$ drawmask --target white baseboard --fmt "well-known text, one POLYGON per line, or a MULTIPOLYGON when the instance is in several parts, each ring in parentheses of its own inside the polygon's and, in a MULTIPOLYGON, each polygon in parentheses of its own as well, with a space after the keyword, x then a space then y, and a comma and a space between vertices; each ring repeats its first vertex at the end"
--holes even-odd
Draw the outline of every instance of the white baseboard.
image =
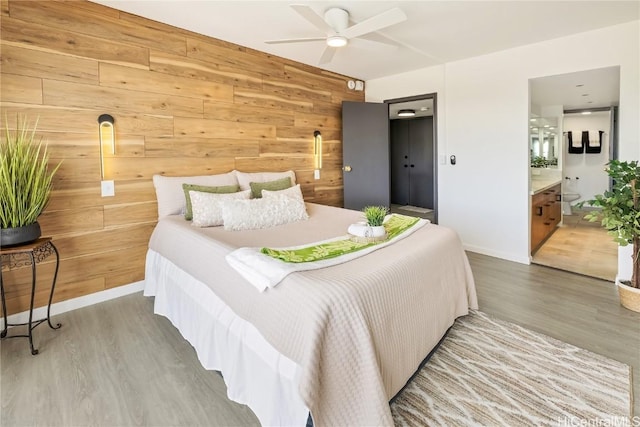
MULTIPOLYGON (((127 295, 137 292, 142 291, 144 287, 144 281, 139 281, 128 285, 120 286, 102 291, 52 304, 50 312, 52 316, 92 305, 127 295)), ((16 324, 29 322, 29 311, 25 311, 8 316, 8 323, 12 323, 16 324)), ((47 306, 35 308, 33 312, 33 320, 38 319, 45 318, 47 314, 47 306)))
POLYGON ((472 252, 494 257, 527 265, 531 264, 530 257, 521 257, 515 256, 510 253, 504 253, 487 249, 482 247, 471 245, 464 244, 463 246, 465 250, 472 252))

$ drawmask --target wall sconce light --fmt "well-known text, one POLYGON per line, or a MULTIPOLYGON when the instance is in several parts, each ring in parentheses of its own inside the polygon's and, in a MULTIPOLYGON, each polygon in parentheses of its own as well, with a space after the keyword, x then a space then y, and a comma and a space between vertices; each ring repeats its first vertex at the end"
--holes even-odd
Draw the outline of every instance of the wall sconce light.
POLYGON ((111 150, 111 154, 115 154, 115 139, 114 118, 108 114, 103 114, 98 117, 99 129, 100 162, 101 180, 102 197, 109 196, 113 196, 115 192, 113 180, 105 181, 104 154, 104 145, 108 144, 111 150))
POLYGON ((320 131, 316 130, 314 133, 314 169, 318 170, 322 169, 322 137, 320 131))

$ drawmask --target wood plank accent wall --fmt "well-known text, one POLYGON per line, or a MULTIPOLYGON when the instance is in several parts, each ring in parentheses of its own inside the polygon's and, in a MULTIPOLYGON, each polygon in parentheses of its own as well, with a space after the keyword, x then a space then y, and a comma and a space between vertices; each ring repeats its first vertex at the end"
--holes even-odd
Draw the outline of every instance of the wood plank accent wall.
MULTIPOLYGON (((49 145, 52 163, 63 161, 55 180, 51 202, 40 218, 43 235, 52 236, 61 254, 60 271, 54 301, 60 301, 142 280, 148 240, 158 217, 152 175, 180 176, 221 173, 234 169, 246 171, 294 170, 307 201, 342 206, 341 101, 364 101, 364 93, 347 90, 346 82, 349 78, 247 48, 182 30, 86 1, 32 1, 0 0, 0 27, 1 71, 0 110, 3 130, 6 115, 10 127, 15 127, 15 117, 21 113, 33 121, 39 117, 38 129, 49 145), (115 180, 115 197, 101 198, 97 117, 104 112, 115 116, 117 154, 104 160, 107 177, 115 180), (322 130, 324 145, 324 166, 320 180, 313 180, 313 130, 322 130)), ((30 287, 29 268, 4 272, 9 314, 27 310, 30 287)), ((45 305, 53 264, 47 261, 40 266, 36 306, 45 305)))

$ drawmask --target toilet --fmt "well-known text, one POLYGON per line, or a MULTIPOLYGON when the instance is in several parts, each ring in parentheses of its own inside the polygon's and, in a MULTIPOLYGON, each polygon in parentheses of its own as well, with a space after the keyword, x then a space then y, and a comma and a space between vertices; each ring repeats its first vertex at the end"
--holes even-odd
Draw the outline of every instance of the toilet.
POLYGON ((565 215, 573 215, 571 204, 571 202, 578 200, 581 197, 580 194, 574 193, 563 193, 562 196, 562 214, 565 215))

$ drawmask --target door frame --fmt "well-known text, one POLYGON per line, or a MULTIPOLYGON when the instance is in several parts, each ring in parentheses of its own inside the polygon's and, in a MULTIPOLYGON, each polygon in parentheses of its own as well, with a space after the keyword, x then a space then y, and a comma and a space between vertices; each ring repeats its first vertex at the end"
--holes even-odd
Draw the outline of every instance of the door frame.
MULTIPOLYGON (((437 93, 430 93, 405 97, 389 99, 382 101, 386 104, 395 104, 413 101, 429 99, 433 99, 433 154, 434 180, 433 184, 434 204, 434 223, 438 223, 439 210, 438 205, 438 137, 437 116, 438 112, 437 101, 437 93)), ((390 123, 391 118, 388 118, 390 123)))

